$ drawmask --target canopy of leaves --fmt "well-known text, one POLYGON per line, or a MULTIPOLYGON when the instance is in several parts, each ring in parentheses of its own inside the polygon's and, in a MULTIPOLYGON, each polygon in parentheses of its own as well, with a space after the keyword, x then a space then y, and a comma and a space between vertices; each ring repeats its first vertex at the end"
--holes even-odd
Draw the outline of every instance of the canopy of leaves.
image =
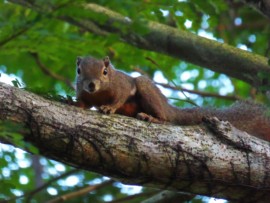
MULTIPOLYGON (((24 87, 32 91, 49 95, 75 96, 72 84, 75 77, 75 61, 77 56, 90 55, 99 58, 109 55, 113 63, 117 68, 130 73, 136 71, 147 74, 158 82, 168 82, 171 86, 175 85, 193 90, 199 94, 191 94, 178 91, 165 91, 166 95, 178 99, 170 101, 180 106, 190 106, 190 103, 182 100, 190 100, 199 105, 206 105, 223 106, 232 103, 231 95, 243 98, 256 97, 252 88, 246 83, 206 69, 206 67, 199 67, 162 54, 148 51, 128 44, 116 34, 108 34, 106 37, 92 33, 80 26, 73 25, 61 19, 61 17, 71 13, 74 18, 85 18, 94 15, 81 8, 90 1, 84 0, 75 1, 67 0, 45 0, 31 1, 36 9, 7 1, 0 0, 0 81, 4 74, 17 76, 22 82, 24 87), (201 92, 210 92, 213 97, 201 97, 201 92)), ((269 32, 270 28, 269 20, 246 5, 235 0, 211 0, 207 1, 193 0, 135 0, 124 1, 110 0, 96 0, 91 1, 121 14, 134 21, 133 26, 142 33, 146 32, 143 25, 144 21, 154 21, 225 43, 268 57, 270 50, 269 32)), ((20 195, 35 188, 38 178, 44 183, 64 171, 71 171, 71 167, 65 166, 50 160, 43 158, 38 159, 43 172, 38 175, 35 167, 30 167, 34 161, 33 156, 13 149, 0 144, 0 192, 0 199, 20 195)), ((32 197, 32 203, 52 199, 54 194, 60 195, 80 188, 88 184, 102 182, 104 178, 96 174, 80 172, 74 173, 79 181, 77 185, 71 187, 66 184, 64 180, 59 180, 53 183, 46 189, 32 197)), ((105 188, 76 199, 74 202, 99 202, 108 201, 126 196, 128 192, 123 192, 123 188, 117 182, 105 188)), ((0 137, 17 137, 16 143, 21 146, 19 135, 13 135, 8 129, 7 124, 0 124, 0 137)), ((105 20, 102 16, 96 16, 101 22, 105 20)), ((133 202, 138 202, 143 199, 136 198, 133 202)), ((30 146, 22 146, 27 150, 30 146)))

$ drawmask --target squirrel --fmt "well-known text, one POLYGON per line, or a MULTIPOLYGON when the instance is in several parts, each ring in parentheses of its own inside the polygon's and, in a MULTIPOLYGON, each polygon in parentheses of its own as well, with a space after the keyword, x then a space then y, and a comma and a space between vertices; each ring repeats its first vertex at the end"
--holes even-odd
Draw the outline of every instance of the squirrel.
POLYGON ((237 102, 230 107, 219 109, 196 107, 183 109, 173 106, 168 103, 167 99, 149 78, 145 76, 141 76, 134 78, 114 68, 110 61, 109 57, 100 60, 92 57, 77 57, 76 66, 77 73, 76 76, 76 89, 77 105, 84 108, 96 107, 100 112, 108 114, 114 113, 136 118, 147 121, 157 123, 170 123, 178 125, 194 125, 202 123, 204 117, 216 117, 221 120, 229 121, 235 127, 248 133, 265 140, 270 141, 270 119, 266 114, 267 108, 263 106, 249 101, 237 102))

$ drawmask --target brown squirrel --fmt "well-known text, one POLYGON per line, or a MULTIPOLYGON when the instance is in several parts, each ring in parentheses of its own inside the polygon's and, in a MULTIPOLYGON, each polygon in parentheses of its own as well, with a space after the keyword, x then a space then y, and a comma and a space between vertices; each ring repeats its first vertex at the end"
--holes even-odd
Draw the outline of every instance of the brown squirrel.
POLYGON ((211 117, 215 116, 221 120, 228 121, 237 128, 260 138, 270 141, 270 119, 266 115, 267 108, 261 105, 255 104, 251 102, 237 102, 229 108, 221 109, 202 108, 198 107, 181 109, 173 106, 168 103, 167 99, 153 83, 150 79, 144 76, 133 78, 122 72, 115 69, 111 63, 108 56, 101 60, 90 57, 77 57, 76 95, 79 106, 85 108, 96 107, 102 112, 108 114, 115 113, 137 118, 148 121, 158 123, 168 122, 173 124, 184 125, 193 125, 202 123, 202 119, 206 116, 211 117))

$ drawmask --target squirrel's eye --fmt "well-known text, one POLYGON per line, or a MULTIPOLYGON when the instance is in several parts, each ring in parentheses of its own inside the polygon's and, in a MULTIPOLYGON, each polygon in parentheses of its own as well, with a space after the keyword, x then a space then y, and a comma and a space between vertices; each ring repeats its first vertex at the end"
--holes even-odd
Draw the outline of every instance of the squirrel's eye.
POLYGON ((80 68, 77 68, 77 73, 80 74, 81 72, 80 68))
POLYGON ((108 73, 108 71, 106 67, 103 71, 103 75, 107 75, 108 73))

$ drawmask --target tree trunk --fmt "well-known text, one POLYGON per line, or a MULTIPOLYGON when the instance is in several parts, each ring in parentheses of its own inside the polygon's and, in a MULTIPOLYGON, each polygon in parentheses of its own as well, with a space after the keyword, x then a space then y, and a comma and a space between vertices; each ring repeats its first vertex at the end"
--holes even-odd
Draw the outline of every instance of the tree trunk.
POLYGON ((0 84, 0 119, 22 127, 18 130, 26 140, 36 145, 42 155, 78 168, 96 172, 120 180, 124 183, 170 189, 221 198, 245 202, 262 202, 270 198, 269 188, 270 184, 270 152, 269 143, 256 138, 236 129, 227 122, 221 122, 214 118, 209 120, 208 126, 179 126, 152 124, 135 119, 117 115, 104 115, 96 112, 90 111, 48 100, 29 92, 1 83, 0 84))

